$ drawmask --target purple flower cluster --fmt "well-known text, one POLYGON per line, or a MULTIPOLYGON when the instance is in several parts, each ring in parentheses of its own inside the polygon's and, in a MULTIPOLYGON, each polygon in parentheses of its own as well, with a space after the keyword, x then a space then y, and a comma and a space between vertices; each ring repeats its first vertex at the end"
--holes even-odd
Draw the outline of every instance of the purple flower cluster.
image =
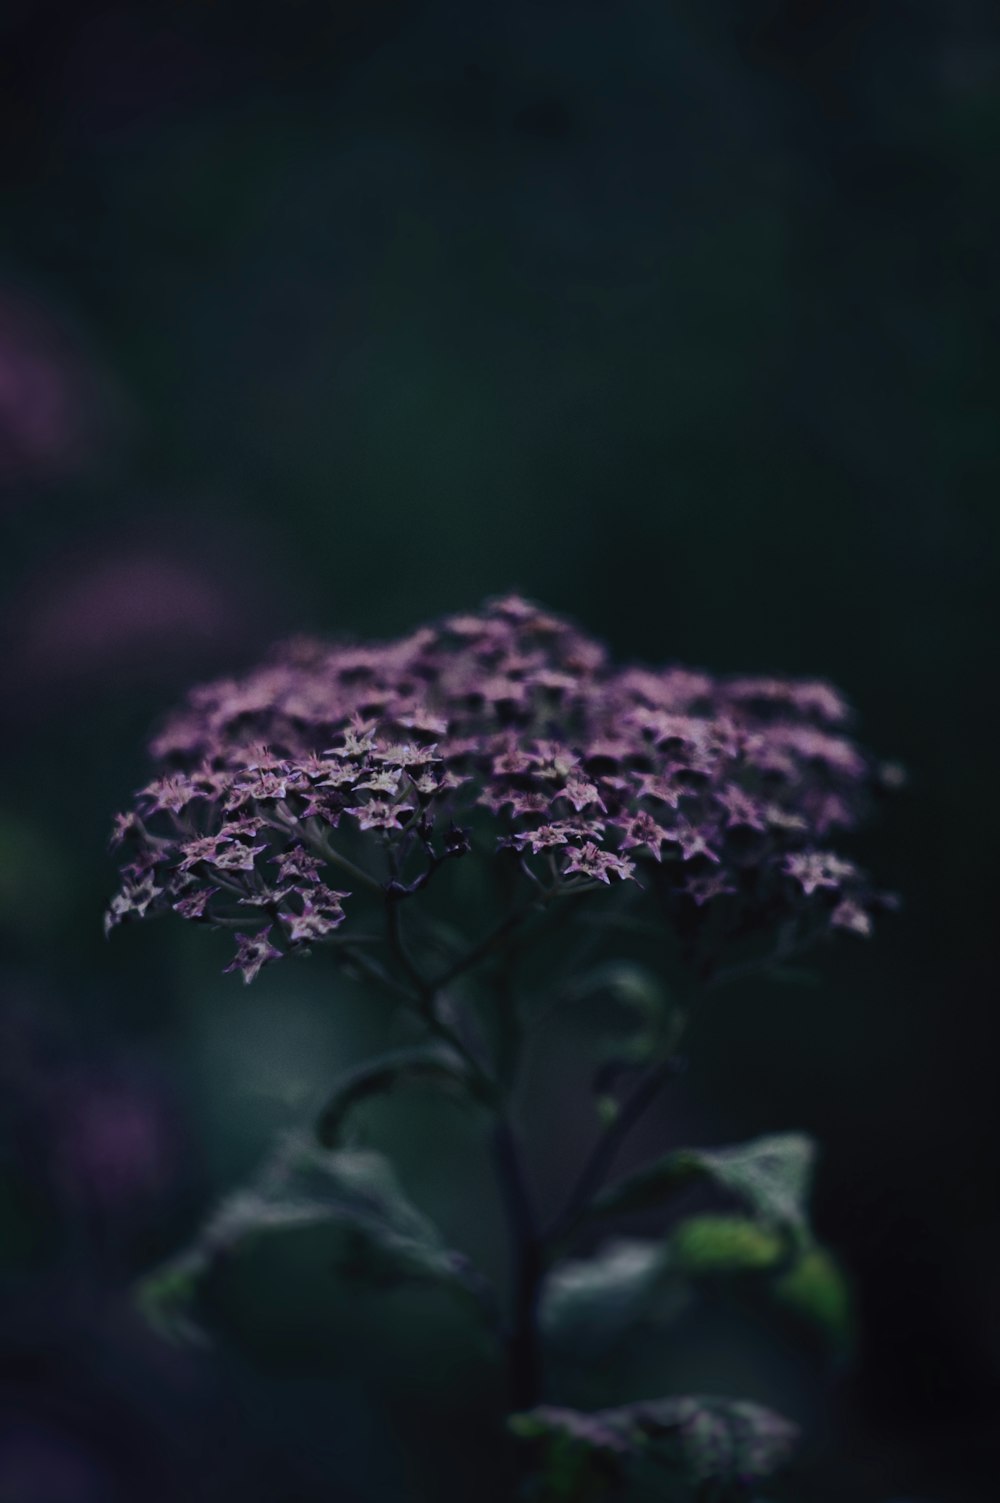
POLYGON ((724 912, 731 928, 778 927, 788 923, 867 934, 880 899, 859 869, 830 844, 859 823, 886 772, 843 733, 849 714, 843 699, 827 684, 760 677, 719 678, 681 668, 615 667, 603 647, 560 618, 514 596, 387 643, 352 645, 293 640, 244 677, 198 687, 151 744, 159 772, 117 821, 114 842, 128 847, 122 887, 111 903, 106 926, 170 908, 193 922, 240 925, 233 965, 249 981, 270 961, 329 937, 345 922, 344 902, 362 885, 396 899, 422 889, 443 862, 453 859, 505 860, 546 891, 566 893, 623 883, 657 892, 669 915, 724 912))

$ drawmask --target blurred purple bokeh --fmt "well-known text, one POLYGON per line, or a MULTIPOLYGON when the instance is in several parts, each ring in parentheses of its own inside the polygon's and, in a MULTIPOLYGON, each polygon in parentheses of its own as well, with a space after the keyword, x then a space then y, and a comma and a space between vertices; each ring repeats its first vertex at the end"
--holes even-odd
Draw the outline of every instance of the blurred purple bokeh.
POLYGON ((65 481, 107 455, 124 428, 123 398, 110 376, 68 319, 63 319, 14 284, 0 285, 0 494, 24 498, 40 486, 65 481))

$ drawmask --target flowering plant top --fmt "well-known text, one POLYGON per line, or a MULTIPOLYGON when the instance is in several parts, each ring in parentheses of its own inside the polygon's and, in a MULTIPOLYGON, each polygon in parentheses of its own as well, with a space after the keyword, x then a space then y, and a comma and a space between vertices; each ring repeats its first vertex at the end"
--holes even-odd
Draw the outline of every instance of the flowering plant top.
POLYGON ((834 843, 863 819, 875 790, 892 777, 845 733, 850 711, 827 683, 764 677, 717 677, 679 667, 615 666, 603 647, 558 617, 514 596, 489 603, 477 614, 451 616, 393 642, 353 644, 292 640, 243 677, 196 688, 151 743, 158 773, 117 820, 114 841, 128 856, 106 925, 170 909, 188 920, 237 928, 237 954, 230 967, 252 980, 264 964, 336 935, 359 888, 380 888, 388 899, 414 894, 451 860, 505 862, 546 893, 569 894, 622 884, 656 892, 664 920, 681 930, 716 915, 728 932, 817 936, 838 928, 866 935, 882 898, 834 843))

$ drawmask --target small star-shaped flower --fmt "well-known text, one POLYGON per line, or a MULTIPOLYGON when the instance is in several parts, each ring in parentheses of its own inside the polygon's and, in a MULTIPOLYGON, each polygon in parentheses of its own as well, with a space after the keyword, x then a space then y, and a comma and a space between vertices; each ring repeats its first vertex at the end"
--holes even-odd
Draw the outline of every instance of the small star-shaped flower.
POLYGON ((675 828, 667 832, 665 837, 667 841, 680 845, 682 858, 686 862, 700 856, 718 864, 721 858, 708 843, 709 836, 713 831, 707 831, 696 826, 687 821, 679 821, 675 828))
POLYGON ((845 880, 856 877, 859 873, 854 865, 830 852, 813 850, 793 853, 785 857, 782 869, 798 882, 806 896, 810 896, 819 888, 838 891, 845 880))
POLYGON ((238 970, 242 972, 245 985, 254 980, 263 966, 270 962, 283 958, 282 952, 271 945, 268 938, 273 924, 253 935, 236 934, 237 952, 232 962, 224 968, 224 973, 231 973, 238 970))
POLYGON ((306 819, 315 817, 321 819, 335 829, 338 825, 344 808, 334 795, 326 795, 314 788, 309 793, 305 794, 301 817, 306 819))
POLYGON ((554 795, 538 791, 528 790, 511 792, 506 801, 511 805, 512 814, 516 817, 546 814, 551 807, 554 795))
POLYGON ((492 758, 492 769, 495 776, 502 777, 509 777, 516 776, 530 772, 534 767, 536 759, 514 744, 492 758))
POLYGON ((582 848, 570 848, 562 869, 564 875, 580 874, 610 885, 611 875, 623 880, 634 877, 634 863, 626 858, 601 849, 591 842, 587 842, 582 848))
POLYGON ((765 833, 766 827, 764 811, 758 801, 737 785, 730 783, 714 794, 715 800, 726 813, 726 828, 742 827, 765 833))
POLYGON ((433 763, 441 761, 436 745, 421 746, 413 742, 389 745, 373 752, 374 760, 401 769, 425 767, 433 763))
POLYGON ((606 808, 596 785, 581 777, 570 775, 559 795, 566 799, 578 813, 588 807, 595 806, 602 810, 606 808))
POLYGON ((801 815, 786 809, 776 803, 768 803, 763 810, 764 817, 769 828, 781 831, 800 831, 808 829, 808 822, 801 815))
POLYGON ((341 908, 330 906, 318 906, 308 894, 304 899, 301 914, 283 913, 281 916, 291 943, 305 944, 322 939, 335 930, 344 921, 345 915, 341 908))
POLYGON ((579 757, 557 742, 543 740, 535 743, 532 759, 539 776, 549 780, 564 781, 573 774, 579 763, 579 757))
POLYGON ((343 747, 332 749, 331 754, 353 758, 364 758, 375 749, 374 722, 362 720, 360 716, 353 716, 351 725, 343 733, 343 747))
POLYGON ((319 882, 318 873, 322 864, 320 859, 307 852, 303 846, 297 845, 271 858, 278 867, 278 879, 280 883, 296 880, 312 883, 319 882))
POLYGON ((166 890, 157 884, 151 871, 137 880, 126 880, 120 892, 113 897, 105 915, 104 924, 105 936, 109 935, 113 929, 131 917, 144 918, 150 908, 166 890))
POLYGON ((353 785, 359 775, 357 768, 348 763, 333 759, 324 760, 317 786, 338 789, 342 787, 353 785))
POLYGON ((114 816, 114 822, 109 844, 112 849, 119 847, 129 835, 139 831, 139 823, 134 813, 130 811, 125 813, 119 813, 114 816))
POLYGON ((568 842, 568 834, 557 825, 544 825, 534 830, 517 832, 510 839, 510 843, 519 851, 529 848, 534 855, 544 850, 565 846, 568 842))
POLYGON ((831 830, 837 828, 849 828, 853 822, 853 814, 847 801, 838 794, 828 791, 824 791, 814 799, 809 800, 806 807, 810 821, 817 834, 824 836, 831 830))
MULTIPOLYGON (((487 786, 478 796, 477 802, 490 810, 493 814, 497 815, 507 806, 513 803, 516 795, 514 790, 487 786)), ((548 800, 545 800, 543 806, 538 812, 548 808, 548 800)))
POLYGON ((290 892, 294 891, 294 887, 279 887, 271 888, 265 887, 247 893, 237 899, 238 905, 266 910, 273 910, 286 899, 290 892))
POLYGON ((220 850, 234 843, 232 837, 226 833, 218 832, 211 835, 196 838, 181 845, 182 859, 179 866, 182 871, 188 870, 200 862, 215 862, 220 850))
POLYGON ((641 811, 625 824, 622 842, 622 850, 626 851, 644 845, 656 861, 661 861, 661 845, 668 832, 647 812, 641 811))
POLYGON ((164 812, 179 813, 193 800, 205 797, 205 793, 189 778, 182 774, 168 776, 155 780, 144 788, 138 796, 148 801, 148 813, 164 812))
POLYGON ((788 750, 805 761, 822 766, 834 773, 853 779, 860 779, 866 771, 865 760, 854 745, 843 737, 834 735, 806 725, 785 725, 771 727, 770 736, 775 745, 788 750))
POLYGON ((206 909, 211 897, 220 890, 215 887, 201 887, 172 904, 174 910, 183 917, 190 920, 202 920, 206 915, 206 909))
POLYGON ((686 790, 677 786, 672 782, 659 775, 643 774, 638 777, 637 796, 668 805, 671 809, 677 809, 681 798, 686 790))
POLYGON ((398 724, 404 729, 414 730, 420 733, 429 735, 442 736, 447 734, 450 725, 446 718, 425 708, 421 708, 396 717, 398 724))
POLYGON ((688 875, 681 890, 700 907, 716 897, 727 895, 735 895, 737 889, 729 883, 722 873, 714 872, 706 875, 698 876, 688 875))
POLYGON ((834 910, 830 917, 830 925, 867 938, 871 935, 873 926, 870 915, 855 901, 848 899, 842 899, 834 910))
POLYGON ((363 831, 373 829, 398 830, 405 821, 406 816, 413 812, 412 806, 405 804, 391 804, 383 800, 374 799, 367 804, 349 808, 345 811, 358 820, 359 829, 363 831))
POLYGON ((220 870, 233 871, 253 871, 255 858, 267 849, 267 845, 247 846, 235 842, 219 850, 217 854, 208 858, 210 864, 220 870))
POLYGON ((233 839, 240 838, 254 839, 264 827, 266 821, 252 815, 242 815, 234 819, 226 819, 221 828, 221 833, 233 839))
POLYGON ((410 774, 411 780, 418 793, 425 797, 429 797, 447 792, 459 787, 470 779, 462 777, 448 769, 442 771, 438 768, 429 768, 420 772, 410 774))
POLYGON ((358 781, 355 786, 357 789, 386 795, 390 797, 395 797, 399 790, 399 774, 387 769, 367 774, 363 780, 358 781))

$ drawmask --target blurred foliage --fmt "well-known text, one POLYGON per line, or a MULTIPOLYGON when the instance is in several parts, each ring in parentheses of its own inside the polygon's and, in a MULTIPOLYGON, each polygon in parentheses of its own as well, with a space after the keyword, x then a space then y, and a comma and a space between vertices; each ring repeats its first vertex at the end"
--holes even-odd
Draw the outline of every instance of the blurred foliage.
POLYGON ((539 1488, 527 1494, 543 1503, 575 1500, 590 1503, 621 1496, 624 1488, 632 1499, 681 1503, 691 1498, 719 1503, 733 1503, 746 1498, 783 1463, 796 1429, 760 1405, 714 1398, 686 1397, 648 1402, 588 1415, 545 1407, 514 1417, 512 1425, 519 1437, 545 1444, 543 1477, 539 1488))

